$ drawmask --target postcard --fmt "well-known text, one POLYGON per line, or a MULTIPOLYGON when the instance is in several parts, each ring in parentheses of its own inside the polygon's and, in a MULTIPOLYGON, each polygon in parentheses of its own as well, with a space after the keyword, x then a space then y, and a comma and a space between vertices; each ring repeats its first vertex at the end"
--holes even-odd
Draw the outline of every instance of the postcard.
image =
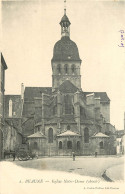
POLYGON ((95 1, 97 0, 53 0, 23 0, 3 0, 1 3, 1 29, 0 36, 1 40, 0 89, 0 194, 16 194, 27 193, 29 194, 42 193, 46 194, 63 193, 81 194, 100 193, 124 194, 124 153, 125 131, 125 40, 125 1, 115 0, 95 1))

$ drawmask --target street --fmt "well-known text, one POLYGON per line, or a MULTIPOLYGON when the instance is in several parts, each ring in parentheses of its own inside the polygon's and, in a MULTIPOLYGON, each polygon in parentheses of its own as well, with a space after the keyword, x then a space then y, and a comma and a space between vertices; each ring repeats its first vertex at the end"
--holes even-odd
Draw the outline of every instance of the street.
MULTIPOLYGON (((61 171, 63 171, 71 173, 75 173, 80 175, 94 177, 103 179, 102 176, 102 175, 104 172, 106 170, 117 165, 120 166, 122 166, 124 161, 124 158, 122 157, 111 156, 109 157, 99 157, 95 158, 89 157, 76 157, 76 160, 74 161, 73 162, 72 158, 42 158, 25 161, 20 161, 16 160, 15 163, 20 166, 28 168, 32 168, 42 170, 61 171)), ((124 180, 123 179, 123 175, 124 173, 122 169, 120 168, 122 170, 117 171, 117 179, 115 177, 114 180, 124 180)), ((113 176, 115 176, 115 173, 113 173, 113 176)))
POLYGON ((78 194, 76 193, 82 194, 86 192, 90 194, 96 193, 100 193, 104 190, 106 194, 124 194, 123 179, 123 167, 124 157, 110 156, 106 157, 99 157, 95 158, 89 157, 76 157, 75 161, 72 160, 72 158, 42 158, 25 161, 18 161, 17 158, 14 162, 12 158, 0 162, 0 168, 1 172, 0 181, 0 191, 2 194, 6 193, 13 194, 34 194, 38 193, 52 194, 56 193, 65 194, 72 192, 72 194, 78 194), (115 182, 108 182, 102 178, 102 175, 105 170, 108 170, 108 175, 111 175, 115 182), (113 171, 111 170, 111 166, 113 167, 113 171))

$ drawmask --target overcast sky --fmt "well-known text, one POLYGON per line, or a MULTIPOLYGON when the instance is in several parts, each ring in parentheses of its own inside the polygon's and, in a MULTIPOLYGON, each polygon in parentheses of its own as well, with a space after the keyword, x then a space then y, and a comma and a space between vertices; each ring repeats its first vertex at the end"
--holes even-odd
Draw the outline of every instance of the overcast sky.
MULTIPOLYGON (((125 30, 125 1, 107 1, 99 2, 95 1, 71 0, 67 0, 67 14, 71 23, 71 39, 76 42, 82 62, 81 66, 82 86, 83 91, 107 92, 109 97, 111 100, 111 123, 117 127, 117 129, 123 129, 123 125, 125 106, 125 47, 118 47, 121 43, 121 35, 120 30, 125 30)), ((41 86, 45 87, 53 85, 51 77, 52 73, 51 66, 51 62, 54 44, 61 38, 61 31, 59 23, 63 15, 63 0, 22 1, 17 1, 6 1, 2 2, 2 30, 3 36, 2 40, 3 46, 2 51, 9 69, 6 72, 6 94, 20 94, 20 87, 22 82, 26 86, 41 86)))

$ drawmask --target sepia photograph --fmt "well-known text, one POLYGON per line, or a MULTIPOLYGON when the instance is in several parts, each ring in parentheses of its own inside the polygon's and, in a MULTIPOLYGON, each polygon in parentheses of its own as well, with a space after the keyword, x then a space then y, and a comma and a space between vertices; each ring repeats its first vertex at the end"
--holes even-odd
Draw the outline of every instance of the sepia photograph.
POLYGON ((1 54, 0 73, 0 81, 1 85, 0 90, 0 194, 19 194, 24 193, 33 194, 38 193, 53 194, 56 192, 62 194, 71 192, 72 194, 103 193, 124 194, 124 154, 125 132, 125 10, 125 1, 123 0, 54 0, 2 0, 0 3, 0 50, 1 54))

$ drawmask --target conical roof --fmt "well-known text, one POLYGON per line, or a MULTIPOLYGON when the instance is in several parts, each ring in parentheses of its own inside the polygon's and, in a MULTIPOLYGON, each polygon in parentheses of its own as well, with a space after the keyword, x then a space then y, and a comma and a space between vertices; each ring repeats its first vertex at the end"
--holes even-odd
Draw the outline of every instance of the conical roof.
POLYGON ((68 130, 56 136, 58 137, 62 137, 65 136, 63 137, 68 136, 79 136, 80 138, 81 135, 70 130, 68 130))
POLYGON ((46 138, 45 135, 44 136, 42 132, 37 132, 29 136, 27 137, 29 138, 46 138))
POLYGON ((108 138, 110 136, 108 136, 103 133, 99 132, 95 134, 90 138, 108 138))
POLYGON ((63 22, 69 22, 69 24, 71 24, 69 20, 69 19, 65 13, 61 20, 60 24, 63 22))

